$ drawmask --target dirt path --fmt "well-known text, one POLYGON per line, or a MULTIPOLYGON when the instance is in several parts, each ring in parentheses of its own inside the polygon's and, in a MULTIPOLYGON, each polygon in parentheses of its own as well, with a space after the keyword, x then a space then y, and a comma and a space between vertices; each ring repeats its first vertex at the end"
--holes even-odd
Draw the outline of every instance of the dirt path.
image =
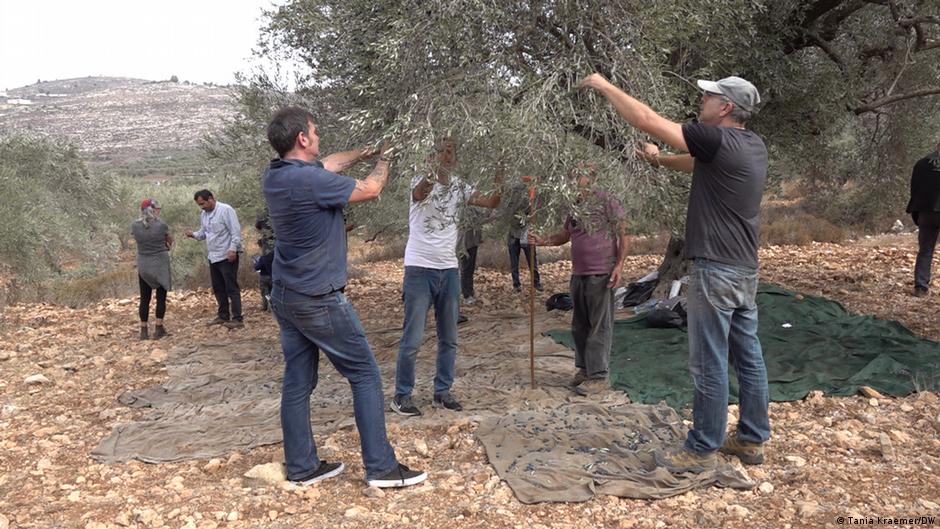
MULTIPOLYGON (((251 337, 277 343, 276 326, 265 313, 248 312, 244 331, 221 331, 202 324, 212 317, 213 302, 208 291, 171 293, 167 324, 173 334, 163 342, 136 342, 136 300, 111 300, 81 311, 46 305, 8 307, 0 322, 0 528, 73 528, 156 527, 189 528, 234 527, 550 527, 565 528, 750 527, 836 527, 838 518, 940 516, 940 399, 932 392, 899 399, 831 398, 813 395, 801 402, 771 404, 774 437, 768 447, 768 462, 747 472, 762 487, 746 492, 710 488, 655 502, 604 497, 584 504, 521 505, 488 465, 482 446, 474 437, 475 422, 465 420, 411 421, 388 415, 390 438, 404 463, 429 470, 431 478, 426 485, 373 497, 365 496, 356 432, 348 428, 318 437, 323 456, 345 460, 349 470, 339 478, 306 490, 260 485, 241 476, 254 466, 282 459, 280 445, 263 447, 217 460, 158 465, 136 463, 105 465, 94 463, 87 454, 114 425, 141 417, 142 411, 122 407, 115 398, 124 391, 164 382, 166 353, 172 346, 251 337), (49 383, 26 385, 25 377, 42 373, 49 383)), ((936 298, 916 299, 908 295, 915 246, 910 235, 866 240, 846 244, 762 249, 762 278, 796 290, 840 300, 851 310, 899 320, 924 336, 940 340, 936 298)), ((481 303, 466 310, 473 322, 461 329, 462 355, 490 347, 527 351, 526 319, 508 315, 524 315, 525 300, 511 291, 507 274, 484 269, 476 282, 481 303)), ((350 283, 350 297, 361 315, 379 359, 394 358, 400 315, 401 264, 385 262, 362 266, 366 274, 350 283)), ((543 266, 544 295, 567 290, 567 262, 543 266)), ((639 277, 659 263, 656 256, 631 257, 626 267, 627 277, 639 277)), ((542 313, 539 325, 565 327, 565 316, 542 313)), ((245 292, 246 308, 258 306, 257 293, 245 292)), ((432 346, 429 342, 418 358, 428 362, 432 346)))

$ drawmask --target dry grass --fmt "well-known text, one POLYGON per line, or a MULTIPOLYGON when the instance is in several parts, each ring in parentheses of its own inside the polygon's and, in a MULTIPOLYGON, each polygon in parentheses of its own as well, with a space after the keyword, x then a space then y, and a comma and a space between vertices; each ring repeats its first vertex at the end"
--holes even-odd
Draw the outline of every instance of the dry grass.
POLYGON ((834 243, 840 243, 846 239, 847 234, 845 229, 826 220, 807 213, 796 213, 791 215, 783 216, 764 225, 761 230, 761 245, 807 245, 813 242, 834 243))

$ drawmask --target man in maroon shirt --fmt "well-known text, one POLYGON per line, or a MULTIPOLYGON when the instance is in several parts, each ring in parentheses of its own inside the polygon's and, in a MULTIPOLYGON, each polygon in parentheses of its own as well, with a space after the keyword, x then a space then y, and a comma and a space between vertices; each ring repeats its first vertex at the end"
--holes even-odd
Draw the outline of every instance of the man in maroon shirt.
POLYGON ((622 263, 625 257, 628 243, 623 209, 617 201, 605 193, 592 190, 591 183, 596 171, 594 165, 584 164, 571 173, 580 189, 578 208, 584 215, 568 215, 562 231, 545 238, 532 234, 529 242, 536 245, 557 246, 571 242, 572 273, 570 287, 573 306, 572 331, 575 347, 575 366, 577 370, 571 384, 577 393, 584 395, 593 394, 609 389, 608 370, 612 341, 614 306, 613 289, 620 283, 622 263))

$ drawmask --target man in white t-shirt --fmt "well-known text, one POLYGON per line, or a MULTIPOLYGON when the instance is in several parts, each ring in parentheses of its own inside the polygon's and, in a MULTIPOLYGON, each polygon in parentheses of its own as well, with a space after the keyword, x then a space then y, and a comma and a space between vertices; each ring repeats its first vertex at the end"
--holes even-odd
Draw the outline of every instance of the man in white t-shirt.
POLYGON ((412 401, 412 392, 414 388, 416 356, 422 342, 429 307, 434 307, 438 343, 433 405, 458 412, 463 408, 450 392, 454 378, 457 347, 457 324, 460 288, 456 247, 458 236, 458 219, 462 209, 468 204, 488 208, 496 208, 501 201, 498 193, 483 195, 452 174, 457 162, 455 141, 447 138, 440 143, 431 159, 432 172, 429 176, 417 175, 411 182, 411 200, 409 216, 409 235, 404 258, 405 272, 403 286, 403 300, 405 312, 404 327, 397 360, 395 396, 390 404, 392 410, 402 415, 413 416, 422 414, 412 401))

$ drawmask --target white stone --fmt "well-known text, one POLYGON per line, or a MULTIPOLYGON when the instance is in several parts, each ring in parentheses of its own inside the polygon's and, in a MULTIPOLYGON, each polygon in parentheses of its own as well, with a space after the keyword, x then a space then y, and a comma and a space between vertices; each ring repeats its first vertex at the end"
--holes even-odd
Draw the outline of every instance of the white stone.
POLYGON ((246 478, 259 480, 266 483, 277 484, 287 479, 285 467, 282 463, 273 462, 268 464, 256 465, 244 474, 246 478))
POLYGON ((758 487, 759 491, 764 494, 769 494, 773 492, 774 491, 774 487, 771 483, 767 482, 762 482, 758 487))
POLYGON ((149 357, 153 362, 161 363, 165 362, 168 356, 164 350, 159 348, 155 348, 150 353, 149 357))
POLYGON ((818 512, 819 508, 819 504, 816 502, 810 501, 806 502, 796 502, 797 514, 803 517, 808 517, 813 515, 818 512))
POLYGON ((940 511, 940 505, 932 501, 931 501, 922 498, 918 500, 923 507, 929 511, 934 512, 940 511))
POLYGON ((430 455, 429 449, 427 443, 422 439, 415 439, 414 444, 416 452, 420 455, 424 457, 429 457, 430 455))
POLYGON ((26 377, 23 382, 27 385, 46 385, 51 384, 50 380, 42 374, 37 374, 26 377))
POLYGON ((362 492, 364 496, 372 498, 381 498, 385 497, 385 492, 380 488, 371 486, 366 488, 362 492))
POLYGON ((792 463, 797 467, 804 467, 807 463, 805 459, 799 456, 791 455, 787 455, 789 456, 785 456, 785 460, 792 463))

